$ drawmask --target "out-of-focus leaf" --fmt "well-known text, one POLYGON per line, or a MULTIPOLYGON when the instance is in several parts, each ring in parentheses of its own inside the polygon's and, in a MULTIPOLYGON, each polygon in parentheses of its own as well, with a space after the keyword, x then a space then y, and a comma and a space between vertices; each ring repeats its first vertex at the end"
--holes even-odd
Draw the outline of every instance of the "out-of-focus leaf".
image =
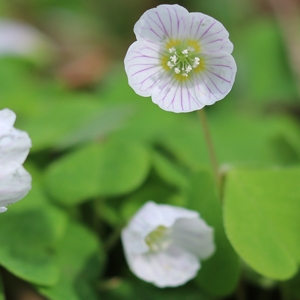
MULTIPOLYGON (((222 111, 209 115, 209 123, 214 144, 219 161, 223 164, 262 164, 267 165, 277 163, 292 163, 278 154, 281 147, 280 143, 275 146, 274 141, 279 138, 288 140, 289 147, 294 147, 295 157, 290 159, 297 160, 298 152, 297 148, 300 138, 299 130, 294 122, 285 118, 274 116, 269 118, 247 114, 236 113, 232 111, 225 114, 222 111)), ((209 165, 209 158, 200 122, 196 117, 193 119, 187 120, 183 119, 181 123, 173 126, 170 130, 165 132, 159 143, 165 149, 175 156, 179 161, 193 170, 201 169, 205 165, 209 165)))
POLYGON ((114 138, 125 138, 134 139, 143 142, 148 142, 153 143, 161 136, 167 127, 171 126, 180 120, 180 117, 176 114, 162 110, 157 105, 153 103, 150 97, 142 97, 136 94, 128 84, 128 79, 124 71, 114 74, 110 84, 107 88, 105 93, 101 93, 101 100, 107 104, 122 105, 126 103, 134 106, 135 109, 134 114, 122 128, 113 134, 114 138))
POLYGON ((270 278, 284 280, 292 277, 297 271, 300 258, 300 243, 299 226, 300 204, 300 191, 299 186, 300 168, 291 168, 289 169, 235 170, 230 171, 226 180, 224 216, 225 220, 225 227, 228 238, 237 252, 254 270, 263 275, 270 278))
POLYGON ((222 217, 222 209, 219 201, 217 197, 214 184, 209 173, 204 171, 200 171, 191 177, 190 186, 187 195, 187 200, 186 207, 199 212, 201 217, 211 226, 214 228, 216 251, 210 258, 202 262, 202 266, 197 275, 196 281, 205 292, 213 296, 224 296, 233 292, 237 285, 239 279, 240 271, 239 259, 229 242, 224 231, 222 217))
POLYGON ((110 107, 104 108, 98 112, 92 115, 90 115, 81 122, 80 127, 77 125, 74 130, 67 134, 57 141, 54 145, 57 149, 64 149, 76 145, 88 142, 94 140, 98 140, 102 138, 106 135, 118 129, 128 118, 133 112, 133 107, 118 105, 120 106, 110 107))
POLYGON ((12 273, 21 278, 30 282, 47 286, 52 285, 58 280, 58 268, 55 258, 55 248, 63 233, 66 225, 66 217, 64 213, 44 201, 40 201, 44 196, 36 185, 24 199, 10 207, 6 213, 0 216, 0 264, 12 273))
POLYGON ((0 248, 0 264, 17 276, 27 281, 38 284, 47 285, 54 284, 58 277, 58 269, 55 258, 55 249, 58 243, 64 234, 67 222, 67 215, 49 203, 48 200, 42 192, 39 185, 41 174, 32 165, 28 164, 26 167, 32 176, 33 180, 33 184, 32 189, 25 198, 9 207, 7 212, 1 215, 0 222, 0 240, 2 246, 0 248))
POLYGON ((161 178, 171 185, 177 187, 182 188, 187 186, 187 179, 184 173, 176 164, 177 163, 171 161, 166 157, 161 154, 157 151, 152 153, 154 168, 161 178))
POLYGON ((28 67, 25 63, 18 59, 4 58, 0 58, 0 67, 2 71, 0 74, 0 91, 1 108, 7 107, 15 111, 17 115, 30 113, 30 111, 38 104, 40 92, 38 87, 34 84, 34 80, 29 72, 28 67))
POLYGON ((248 100, 263 103, 275 102, 279 100, 287 101, 297 96, 295 85, 290 71, 288 67, 288 57, 284 49, 283 40, 279 28, 273 18, 259 18, 251 20, 243 30, 243 34, 239 34, 235 41, 235 56, 240 67, 237 81, 242 87, 240 95, 242 97, 241 101, 248 100))
POLYGON ((82 300, 86 299, 93 300, 99 299, 96 294, 95 290, 96 279, 102 271, 105 257, 102 247, 99 243, 99 239, 92 233, 77 223, 70 223, 65 235, 58 247, 57 253, 58 259, 58 263, 60 267, 60 275, 56 284, 51 287, 42 287, 38 290, 49 299, 52 300, 64 300, 68 299, 77 300, 82 300))
POLYGON ((56 200, 65 205, 75 205, 96 196, 106 196, 119 195, 123 193, 127 193, 137 188, 143 182, 147 175, 150 164, 149 156, 145 148, 138 144, 129 142, 109 141, 108 142, 96 144, 90 144, 79 149, 55 161, 49 168, 46 173, 46 182, 48 190, 56 200))
POLYGON ((72 132, 74 132, 74 128, 78 128, 83 124, 85 127, 89 119, 95 117, 95 112, 97 113, 102 112, 102 108, 98 103, 90 101, 83 101, 83 99, 78 99, 62 99, 61 102, 55 101, 44 102, 40 103, 40 109, 28 118, 26 118, 22 124, 22 129, 28 132, 32 140, 33 146, 31 151, 36 151, 51 147, 60 142, 61 143, 63 137, 65 137, 72 132))

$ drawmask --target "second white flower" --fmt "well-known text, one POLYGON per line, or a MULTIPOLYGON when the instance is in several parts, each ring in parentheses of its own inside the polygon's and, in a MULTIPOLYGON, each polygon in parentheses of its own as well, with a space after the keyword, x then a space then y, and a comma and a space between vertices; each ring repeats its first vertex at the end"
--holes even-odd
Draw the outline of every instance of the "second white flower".
POLYGON ((207 225, 203 219, 201 219, 198 212, 189 210, 183 208, 151 202, 147 202, 136 214, 132 219, 128 225, 122 232, 122 240, 127 261, 132 272, 145 281, 150 282, 159 287, 173 287, 181 285, 196 276, 197 272, 201 268, 200 260, 209 258, 214 252, 215 248, 213 237, 213 228, 207 225))

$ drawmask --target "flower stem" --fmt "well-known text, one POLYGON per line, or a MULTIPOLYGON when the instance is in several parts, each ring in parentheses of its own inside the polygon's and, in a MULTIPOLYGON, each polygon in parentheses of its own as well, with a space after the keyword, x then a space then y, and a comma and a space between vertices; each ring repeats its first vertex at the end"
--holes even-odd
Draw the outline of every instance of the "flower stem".
POLYGON ((219 194, 218 194, 220 197, 221 193, 221 179, 219 171, 218 163, 213 144, 210 132, 208 123, 204 109, 203 107, 202 109, 197 111, 199 118, 201 122, 204 134, 204 136, 208 151, 210 158, 213 174, 217 190, 219 194))

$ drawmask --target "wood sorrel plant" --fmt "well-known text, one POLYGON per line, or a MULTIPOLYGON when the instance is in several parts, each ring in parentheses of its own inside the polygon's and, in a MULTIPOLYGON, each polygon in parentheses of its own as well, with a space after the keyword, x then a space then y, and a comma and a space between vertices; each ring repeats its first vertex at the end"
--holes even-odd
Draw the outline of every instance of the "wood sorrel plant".
MULTIPOLYGON (((235 78, 236 70, 236 64, 231 54, 233 46, 229 39, 229 34, 220 22, 202 13, 190 13, 184 8, 178 5, 161 5, 156 8, 146 11, 134 26, 134 30, 137 40, 129 48, 125 58, 125 69, 127 73, 129 84, 138 95, 145 96, 151 96, 153 102, 159 105, 162 109, 178 113, 189 112, 202 109, 206 105, 211 105, 225 97, 231 89, 235 78)), ((129 236, 122 235, 128 261, 134 273, 145 280, 153 282, 159 286, 172 286, 181 284, 197 274, 187 266, 188 258, 183 259, 185 252, 172 251, 171 245, 167 245, 163 250, 155 251, 145 243, 143 251, 133 260, 129 253, 134 253, 133 247, 137 246, 136 242, 131 239, 133 245, 129 251, 129 236), (160 253, 160 272, 157 271, 157 278, 153 277, 156 262, 153 258, 153 252, 160 253), (167 258, 173 256, 182 258, 176 265, 173 260, 167 258), (171 274, 178 274, 178 270, 181 275, 179 280, 171 274), (144 260, 149 262, 146 267, 144 260), (182 273, 187 273, 183 277, 182 273), (164 257, 161 253, 165 253, 164 257)), ((221 189, 217 162, 204 113, 202 110, 199 114, 201 119, 216 181, 217 189, 221 189)), ((199 245, 195 242, 193 251, 196 252, 209 246, 202 245, 201 249, 197 249, 199 245)), ((156 225, 149 234, 156 232, 160 223, 158 220, 156 225)), ((194 239, 202 239, 201 235, 194 235, 194 239)), ((185 229, 188 236, 191 228, 185 229)), ((138 231, 132 234, 138 236, 138 231)), ((150 221, 145 218, 146 223, 150 221)), ((203 238, 203 243, 207 242, 203 238)))

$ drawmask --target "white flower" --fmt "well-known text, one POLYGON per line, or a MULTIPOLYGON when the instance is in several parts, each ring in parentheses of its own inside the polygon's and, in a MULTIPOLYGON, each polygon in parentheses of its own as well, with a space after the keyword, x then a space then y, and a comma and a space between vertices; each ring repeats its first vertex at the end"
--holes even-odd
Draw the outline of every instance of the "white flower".
POLYGON ((13 125, 17 116, 10 109, 0 110, 0 213, 6 211, 6 206, 19 200, 25 196, 31 188, 31 175, 24 169, 22 165, 28 155, 31 145, 31 141, 27 133, 14 128, 13 125))
POLYGON ((145 204, 136 214, 131 220, 127 227, 122 230, 122 240, 126 258, 132 272, 138 277, 159 287, 174 287, 183 284, 194 277, 201 266, 199 259, 205 259, 212 255, 215 249, 213 238, 213 229, 202 220, 197 212, 169 205, 157 204, 150 201, 145 204))
POLYGON ((6 19, 0 19, 0 56, 10 55, 35 58, 38 54, 43 53, 50 55, 55 49, 54 44, 41 32, 37 29, 33 27, 28 24, 14 20, 6 19))
POLYGON ((161 5, 156 8, 146 11, 137 22, 134 27, 134 31, 137 41, 130 46, 125 58, 125 69, 128 76, 129 83, 136 93, 145 97, 151 96, 153 102, 159 105, 164 110, 176 112, 187 112, 201 109, 206 105, 211 105, 225 97, 231 89, 235 78, 236 70, 236 65, 232 56, 233 46, 229 39, 229 34, 221 23, 211 17, 201 13, 190 13, 184 8, 178 5, 161 5))

